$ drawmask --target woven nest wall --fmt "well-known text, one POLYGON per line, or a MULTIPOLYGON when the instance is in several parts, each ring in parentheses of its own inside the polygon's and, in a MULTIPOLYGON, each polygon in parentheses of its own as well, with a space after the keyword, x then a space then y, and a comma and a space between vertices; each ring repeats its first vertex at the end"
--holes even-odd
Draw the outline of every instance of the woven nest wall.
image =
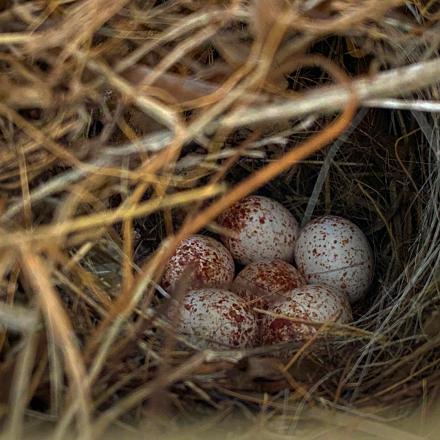
MULTIPOLYGON (((325 433, 331 427, 348 425, 347 413, 369 420, 356 429, 373 436, 390 417, 404 417, 420 404, 425 414, 434 400, 440 381, 439 236, 440 146, 439 142, 440 8, 434 1, 225 1, 71 0, 55 2, 10 0, 0 4, 0 281, 0 391, 2 431, 16 438, 47 424, 60 439, 68 432, 79 438, 97 438, 117 424, 127 433, 156 421, 193 423, 207 416, 209 426, 244 419, 266 435, 325 433), (333 329, 307 346, 293 345, 295 356, 286 368, 272 347, 221 351, 181 349, 185 339, 165 317, 168 301, 158 283, 165 263, 181 240, 194 233, 218 234, 217 215, 236 201, 253 192, 275 198, 304 223, 320 214, 338 214, 354 221, 367 235, 375 256, 374 284, 367 296, 353 307, 354 323, 333 329), (340 418, 327 412, 338 409, 340 418)), ((386 435, 405 435, 395 426, 386 435)))

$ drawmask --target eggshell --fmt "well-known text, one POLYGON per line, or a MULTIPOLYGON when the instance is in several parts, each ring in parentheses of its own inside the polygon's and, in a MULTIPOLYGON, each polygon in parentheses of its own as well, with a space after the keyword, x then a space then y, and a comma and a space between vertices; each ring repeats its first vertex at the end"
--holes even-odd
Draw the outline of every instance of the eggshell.
POLYGON ((267 307, 267 304, 281 298, 287 294, 293 289, 306 284, 305 278, 294 266, 280 259, 269 261, 263 261, 251 263, 244 268, 236 277, 231 286, 231 290, 250 303, 260 307, 267 307))
POLYGON ((232 231, 237 236, 233 237, 223 236, 222 240, 231 253, 234 259, 242 264, 248 264, 252 262, 266 260, 281 259, 289 262, 293 260, 295 242, 299 232, 298 222, 290 212, 282 205, 276 201, 266 197, 252 195, 241 200, 225 211, 218 218, 219 225, 232 231))
POLYGON ((174 254, 167 263, 161 282, 162 287, 170 293, 173 293, 176 283, 186 268, 191 265, 193 266, 191 285, 191 289, 206 287, 228 287, 234 278, 235 271, 235 267, 233 259, 229 251, 219 242, 213 238, 201 235, 194 235, 182 241, 178 246, 174 254))
POLYGON ((199 348, 223 349, 251 347, 255 345, 258 332, 256 317, 244 301, 232 292, 225 290, 211 288, 190 291, 184 298, 178 314, 177 325, 177 331, 186 336, 188 341, 199 348))
POLYGON ((302 272, 309 283, 327 284, 346 293, 352 303, 363 297, 371 285, 373 277, 373 255, 367 239, 359 227, 348 220, 337 216, 325 216, 316 219, 307 224, 301 232, 296 243, 295 252, 295 258, 298 269, 302 272))
POLYGON ((317 332, 317 327, 298 322, 294 322, 295 319, 305 321, 322 322, 333 321, 341 323, 349 323, 352 319, 352 314, 350 305, 347 296, 342 292, 336 291, 325 285, 307 285, 292 290, 289 294, 290 299, 278 300, 269 307, 268 312, 277 316, 264 315, 261 325, 261 336, 262 342, 266 345, 294 341, 300 342, 309 338, 317 332), (293 320, 286 319, 291 317, 293 320))

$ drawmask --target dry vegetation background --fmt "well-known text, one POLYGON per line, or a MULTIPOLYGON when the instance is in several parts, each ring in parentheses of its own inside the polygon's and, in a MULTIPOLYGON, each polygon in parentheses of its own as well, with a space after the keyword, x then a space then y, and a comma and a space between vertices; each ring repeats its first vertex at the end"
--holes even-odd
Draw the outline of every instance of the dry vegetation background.
POLYGON ((429 416, 440 382, 439 240, 440 147, 439 143, 440 5, 434 0, 212 0, 208 1, 98 0, 5 0, 0 3, 0 411, 4 437, 20 438, 39 429, 50 429, 54 438, 98 438, 117 426, 122 434, 155 433, 197 425, 191 436, 215 430, 217 426, 237 426, 241 437, 290 438, 328 438, 343 427, 348 439, 356 432, 366 438, 422 439, 417 431, 429 416), (325 335, 299 348, 287 366, 278 362, 271 347, 222 352, 179 350, 172 324, 163 317, 169 301, 157 285, 164 263, 180 240, 201 230, 216 233, 215 217, 228 206, 253 191, 270 196, 286 205, 303 223, 315 215, 329 212, 349 217, 365 230, 376 255, 376 282, 368 299, 356 306, 353 326, 327 326, 325 335), (407 427, 400 422, 418 406, 417 421, 407 427))

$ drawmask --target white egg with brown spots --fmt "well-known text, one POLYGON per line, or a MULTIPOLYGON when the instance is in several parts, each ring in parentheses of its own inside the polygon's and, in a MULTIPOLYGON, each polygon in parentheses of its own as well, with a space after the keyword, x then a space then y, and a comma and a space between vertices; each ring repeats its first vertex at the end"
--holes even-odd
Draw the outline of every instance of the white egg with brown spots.
POLYGON ((342 291, 347 294, 351 303, 361 299, 366 293, 370 287, 373 279, 373 254, 367 239, 359 227, 345 218, 330 215, 318 218, 307 224, 301 232, 296 243, 295 252, 295 258, 298 269, 303 273, 308 283, 323 283, 342 291))
POLYGON ((218 219, 219 225, 234 233, 233 237, 223 235, 222 240, 231 253, 234 259, 244 265, 258 261, 280 259, 289 262, 293 261, 294 249, 299 230, 298 222, 292 214, 280 203, 267 197, 252 195, 241 200, 222 213, 218 219))
POLYGON ((302 342, 315 335, 319 327, 306 323, 309 321, 314 324, 319 323, 335 322, 340 323, 349 323, 352 319, 352 313, 350 304, 345 293, 334 290, 325 285, 306 285, 292 290, 289 294, 290 298, 277 301, 270 306, 268 310, 269 314, 265 314, 262 320, 261 329, 261 339, 263 344, 268 345, 291 341, 302 342))
POLYGON ((177 315, 177 327, 176 331, 186 337, 188 342, 200 349, 208 348, 221 350, 237 348, 255 347, 258 330, 256 318, 250 307, 239 297, 230 291, 210 288, 190 291, 184 298, 177 315))
POLYGON ((227 288, 233 280, 235 273, 235 265, 232 256, 222 243, 210 237, 199 235, 193 235, 180 243, 177 247, 174 254, 167 263, 165 269, 161 282, 162 287, 170 293, 173 293, 177 283, 185 270, 189 270, 190 280, 190 288, 195 289, 203 287, 223 287, 227 288))
POLYGON ((231 286, 231 290, 250 303, 260 307, 266 307, 269 303, 281 298, 286 295, 292 290, 306 284, 305 278, 294 266, 280 259, 275 260, 254 262, 246 266, 235 278, 231 286))

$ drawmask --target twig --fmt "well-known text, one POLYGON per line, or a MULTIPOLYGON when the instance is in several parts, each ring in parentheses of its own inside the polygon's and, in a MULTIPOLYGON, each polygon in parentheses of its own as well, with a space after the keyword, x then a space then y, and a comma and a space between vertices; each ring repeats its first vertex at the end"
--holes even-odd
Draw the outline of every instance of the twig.
POLYGON ((38 318, 38 313, 23 307, 15 305, 10 305, 0 302, 0 324, 13 331, 24 333, 36 330, 39 321, 38 318))
MULTIPOLYGON (((324 87, 305 93, 299 98, 284 102, 267 105, 263 108, 241 109, 229 114, 220 120, 219 124, 226 127, 236 127, 253 124, 265 121, 283 120, 288 118, 301 117, 311 113, 331 113, 342 108, 350 98, 350 94, 344 86, 334 85, 335 86, 324 87)), ((440 73, 440 58, 414 64, 380 73, 370 78, 353 80, 351 86, 360 101, 360 105, 367 100, 399 96, 414 92, 429 86, 439 83, 440 73)))
POLYGON ((416 100, 407 100, 393 99, 371 99, 363 102, 362 105, 367 107, 384 108, 396 110, 406 110, 426 112, 436 113, 440 112, 440 101, 416 100))

